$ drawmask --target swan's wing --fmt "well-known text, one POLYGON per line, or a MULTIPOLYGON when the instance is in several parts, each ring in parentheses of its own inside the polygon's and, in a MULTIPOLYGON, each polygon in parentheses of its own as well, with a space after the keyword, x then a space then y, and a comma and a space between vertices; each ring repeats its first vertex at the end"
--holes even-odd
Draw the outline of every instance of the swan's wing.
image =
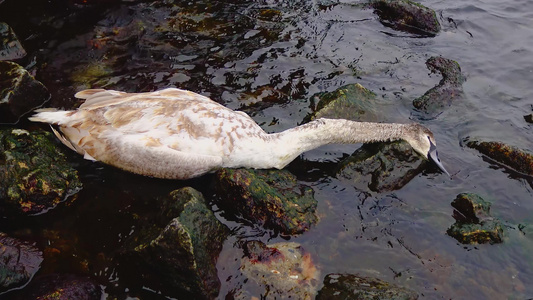
POLYGON ((75 94, 75 97, 86 100, 80 107, 80 109, 86 109, 90 110, 132 101, 142 101, 146 102, 157 101, 168 101, 191 100, 207 102, 213 102, 212 100, 204 96, 188 91, 175 88, 168 88, 159 91, 143 93, 129 93, 112 90, 96 89, 83 90, 75 94))

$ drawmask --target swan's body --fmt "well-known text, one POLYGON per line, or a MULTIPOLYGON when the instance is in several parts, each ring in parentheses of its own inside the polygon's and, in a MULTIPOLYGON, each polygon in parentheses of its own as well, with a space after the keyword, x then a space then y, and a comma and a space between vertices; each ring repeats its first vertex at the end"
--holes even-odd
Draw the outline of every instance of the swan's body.
POLYGON ((185 179, 195 177, 225 167, 233 168, 242 167, 263 169, 268 168, 282 168, 303 152, 325 144, 338 143, 358 143, 404 139, 410 143, 414 149, 426 158, 431 157, 444 170, 437 157, 432 133, 426 128, 418 124, 390 124, 357 122, 339 119, 321 119, 278 133, 268 134, 245 113, 231 110, 203 96, 184 90, 171 88, 149 93, 127 93, 109 90, 87 90, 77 93, 76 97, 87 100, 76 110, 71 111, 41 110, 29 120, 59 125, 62 134, 54 130, 59 139, 71 149, 83 155, 86 159, 97 160, 139 174, 163 178, 185 179))

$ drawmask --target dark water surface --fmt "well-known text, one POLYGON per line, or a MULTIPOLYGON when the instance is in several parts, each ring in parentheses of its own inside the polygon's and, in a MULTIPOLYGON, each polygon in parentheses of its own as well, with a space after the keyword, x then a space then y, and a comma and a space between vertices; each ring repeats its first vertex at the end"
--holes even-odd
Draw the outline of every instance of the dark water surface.
MULTIPOLYGON (((169 55, 156 56, 167 50, 148 49, 151 62, 161 62, 161 68, 143 76, 131 65, 131 74, 122 69, 106 76, 107 87, 143 91, 174 85, 205 94, 235 109, 254 103, 257 96, 271 88, 282 92, 281 100, 250 111, 254 119, 271 133, 295 126, 310 112, 310 97, 317 92, 330 91, 349 83, 360 83, 377 94, 380 102, 392 113, 382 121, 418 122, 411 102, 439 82, 440 76, 429 73, 424 64, 429 57, 438 55, 458 61, 466 77, 463 98, 435 119, 420 121, 435 133, 441 159, 453 178, 431 171, 419 175, 403 188, 394 192, 366 194, 357 191, 350 182, 324 175, 320 169, 354 151, 358 146, 327 146, 306 153, 288 168, 304 183, 313 187, 318 204, 319 223, 307 233, 289 239, 301 244, 311 255, 323 276, 330 273, 353 273, 380 278, 414 290, 426 299, 525 299, 533 297, 533 235, 519 231, 519 225, 533 224, 533 180, 495 163, 461 144, 466 137, 500 141, 528 150, 533 149, 532 126, 522 118, 533 111, 533 2, 525 0, 499 1, 461 1, 427 0, 420 3, 437 11, 443 30, 437 36, 421 38, 383 26, 370 9, 362 9, 359 2, 281 2, 271 1, 243 4, 215 2, 221 15, 235 14, 249 19, 255 9, 266 8, 280 9, 282 25, 276 38, 269 38, 259 30, 271 25, 231 17, 235 24, 224 22, 205 29, 220 35, 216 40, 202 39, 200 35, 169 50, 169 55), (464 246, 445 234, 453 223, 451 201, 462 192, 474 192, 492 203, 491 213, 505 224, 506 235, 503 244, 464 246), (260 36, 257 47, 235 52, 226 36, 233 35, 243 40, 260 36), (220 48, 228 51, 214 55, 220 48)), ((108 294, 119 297, 163 298, 139 283, 120 275, 109 258, 133 230, 131 215, 143 211, 156 210, 149 199, 189 184, 202 191, 208 200, 213 196, 211 175, 185 182, 145 178, 86 161, 72 153, 69 160, 80 172, 84 185, 76 203, 15 224, 2 224, 2 230, 14 236, 39 239, 41 245, 56 243, 66 255, 59 261, 45 262, 41 271, 88 272, 100 281, 108 294), (85 263, 86 269, 76 270, 85 263)), ((82 16, 87 22, 70 22, 68 8, 48 6, 45 12, 65 12, 64 23, 45 28, 51 41, 43 44, 39 34, 12 15, 5 15, 6 9, 32 10, 27 2, 22 6, 8 0, 0 6, 0 20, 7 20, 41 64, 43 58, 54 72, 36 72, 36 77, 47 85, 54 97, 52 106, 73 106, 69 96, 73 90, 99 85, 88 80, 87 87, 72 79, 72 69, 59 63, 95 36, 94 28, 100 26, 106 14, 139 2, 102 4, 82 16)), ((214 206, 219 219, 235 232, 225 244, 218 262, 219 276, 222 283, 220 298, 240 287, 253 289, 239 276, 238 259, 243 255, 236 245, 240 240, 257 239, 270 243, 286 240, 260 228, 252 228, 228 219, 214 206)), ((183 2, 183 10, 201 8, 183 2)), ((154 18, 165 14, 153 13, 154 18)))

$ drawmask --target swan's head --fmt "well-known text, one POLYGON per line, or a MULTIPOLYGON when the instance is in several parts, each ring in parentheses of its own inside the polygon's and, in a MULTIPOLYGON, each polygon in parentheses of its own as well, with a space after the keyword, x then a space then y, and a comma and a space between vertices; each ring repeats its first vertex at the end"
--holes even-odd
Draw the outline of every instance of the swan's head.
POLYGON ((432 132, 427 128, 419 124, 409 124, 408 127, 408 133, 405 139, 412 147, 415 151, 438 166, 440 170, 441 170, 449 176, 451 175, 446 171, 438 156, 438 153, 436 147, 436 143, 432 132))

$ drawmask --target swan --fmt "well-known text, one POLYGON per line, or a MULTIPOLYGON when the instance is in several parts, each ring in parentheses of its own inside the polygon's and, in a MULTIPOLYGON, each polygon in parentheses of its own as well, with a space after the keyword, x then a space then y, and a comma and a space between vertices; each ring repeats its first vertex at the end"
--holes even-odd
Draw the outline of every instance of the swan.
POLYGON ((431 160, 444 172, 449 175, 438 158, 435 139, 431 131, 419 124, 403 124, 360 122, 338 119, 321 118, 282 132, 268 134, 246 113, 229 109, 206 97, 193 92, 175 88, 169 88, 158 91, 143 93, 129 93, 112 90, 90 89, 77 92, 74 97, 86 100, 77 110, 65 111, 51 108, 39 109, 29 120, 58 125, 61 132, 51 128, 62 143, 90 160, 96 160, 135 173, 153 177, 173 179, 190 179, 221 168, 236 168, 240 167, 260 169, 276 168, 280 170, 302 153, 326 144, 338 143, 345 144, 399 140, 404 139, 423 157, 431 160))

